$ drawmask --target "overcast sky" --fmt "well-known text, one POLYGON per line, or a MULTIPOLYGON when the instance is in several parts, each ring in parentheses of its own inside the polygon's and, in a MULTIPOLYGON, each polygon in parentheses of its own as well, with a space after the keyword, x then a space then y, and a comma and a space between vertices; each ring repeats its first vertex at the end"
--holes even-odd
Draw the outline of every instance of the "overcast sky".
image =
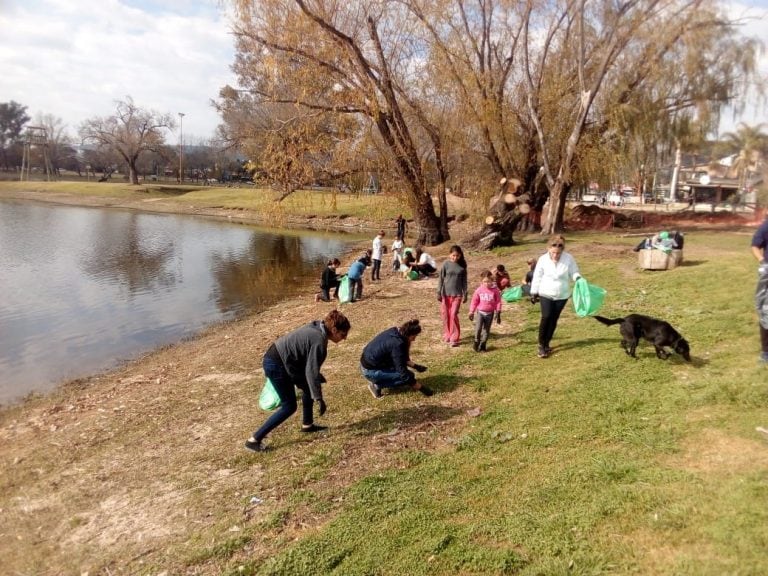
MULTIPOLYGON (((81 121, 94 116, 105 116, 114 112, 116 100, 131 96, 139 106, 173 114, 183 113, 184 142, 191 142, 192 137, 210 138, 220 120, 210 104, 224 84, 237 84, 230 69, 234 53, 228 18, 217 0, 97 0, 0 0, 0 102, 16 101, 28 107, 27 113, 34 118, 38 113, 52 114, 62 119, 73 135, 81 121)), ((732 5, 731 15, 754 17, 743 32, 768 40, 768 0, 750 0, 732 5)), ((768 113, 752 106, 742 119, 751 124, 768 121, 768 113)), ((730 131, 738 120, 726 113, 722 129, 730 131)), ((768 75, 768 56, 763 55, 761 69, 768 75)))

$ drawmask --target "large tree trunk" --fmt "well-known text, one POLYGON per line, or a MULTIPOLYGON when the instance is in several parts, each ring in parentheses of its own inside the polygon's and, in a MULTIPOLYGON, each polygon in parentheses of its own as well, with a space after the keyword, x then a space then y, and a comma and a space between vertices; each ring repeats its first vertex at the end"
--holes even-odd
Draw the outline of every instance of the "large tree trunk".
POLYGON ((139 182, 138 177, 138 173, 135 160, 133 162, 129 161, 128 165, 129 171, 129 179, 130 183, 137 186, 139 182))
POLYGON ((433 246, 449 240, 449 234, 443 233, 440 219, 435 212, 430 194, 425 190, 418 190, 418 184, 412 182, 413 216, 417 229, 417 244, 424 246, 433 246))
POLYGON ((478 248, 487 250, 499 246, 510 246, 515 244, 513 235, 520 222, 531 211, 530 197, 522 192, 519 180, 502 178, 499 192, 490 202, 484 226, 481 231, 471 239, 471 243, 478 248))
POLYGON ((550 194, 547 215, 547 220, 546 224, 542 229, 542 234, 547 235, 564 232, 564 213, 567 196, 570 190, 571 185, 564 182, 558 178, 555 182, 550 194))

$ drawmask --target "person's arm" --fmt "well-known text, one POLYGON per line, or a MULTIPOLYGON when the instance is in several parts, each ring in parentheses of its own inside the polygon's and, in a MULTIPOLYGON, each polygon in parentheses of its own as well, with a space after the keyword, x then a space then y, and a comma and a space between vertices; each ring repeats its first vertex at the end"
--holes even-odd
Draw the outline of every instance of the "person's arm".
POLYGON ((411 374, 408 369, 409 362, 410 360, 408 356, 407 344, 404 341, 401 346, 396 346, 392 351, 392 359, 395 370, 401 377, 403 383, 408 383, 412 378, 411 374))
POLYGON ((574 258, 569 255, 569 274, 571 278, 574 282, 581 277, 581 275, 577 264, 574 258))
POLYGON ((305 371, 305 377, 310 390, 312 400, 319 401, 323 399, 321 386, 323 378, 320 373, 320 369, 326 357, 327 353, 326 342, 318 342, 312 344, 307 356, 307 361, 305 371))
POLYGON ((543 262, 539 259, 535 268, 532 281, 530 290, 531 296, 538 296, 539 291, 544 272, 544 266, 543 262))
POLYGON ((467 270, 463 268, 463 272, 461 275, 461 290, 463 297, 463 302, 466 303, 468 298, 468 289, 467 270))
POLYGON ((764 259, 764 255, 765 251, 762 247, 753 245, 751 248, 752 252, 754 256, 758 261, 758 262, 762 262, 764 259))
POLYGON ((438 301, 441 301, 443 296, 443 289, 445 273, 445 262, 440 269, 438 280, 437 291, 437 297, 438 301))
POLYGON ((471 316, 475 312, 479 304, 479 294, 477 289, 473 294, 470 304, 470 308, 469 313, 471 316))

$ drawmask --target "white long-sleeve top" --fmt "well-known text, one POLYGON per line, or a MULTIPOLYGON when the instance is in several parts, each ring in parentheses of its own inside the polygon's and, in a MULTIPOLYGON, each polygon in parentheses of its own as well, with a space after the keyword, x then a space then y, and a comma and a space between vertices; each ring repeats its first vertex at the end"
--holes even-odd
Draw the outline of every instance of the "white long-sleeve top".
POLYGON ((547 252, 538 259, 534 272, 530 291, 531 295, 537 295, 556 300, 562 300, 570 297, 570 280, 574 281, 580 277, 578 266, 572 256, 564 251, 556 263, 547 252))

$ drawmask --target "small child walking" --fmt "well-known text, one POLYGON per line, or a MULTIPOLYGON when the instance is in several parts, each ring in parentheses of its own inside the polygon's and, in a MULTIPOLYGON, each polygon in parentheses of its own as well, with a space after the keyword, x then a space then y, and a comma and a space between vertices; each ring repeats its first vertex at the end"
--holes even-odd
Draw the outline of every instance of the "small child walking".
POLYGON ((404 246, 403 238, 401 236, 397 236, 391 247, 392 253, 392 269, 393 273, 400 271, 401 262, 403 254, 404 246))
POLYGON ((336 258, 335 258, 328 261, 327 265, 322 274, 321 279, 321 292, 315 295, 315 301, 322 301, 327 302, 331 301, 330 290, 335 289, 333 297, 334 299, 338 299, 339 278, 336 273, 337 266, 340 266, 340 261, 336 258))
POLYGON ((474 292, 470 305, 469 319, 474 322, 475 330, 473 348, 476 352, 485 352, 488 338, 490 333, 493 317, 499 325, 501 321, 501 314, 502 300, 500 292, 494 281, 494 275, 489 271, 484 271, 481 275, 481 284, 474 292))
POLYGON ((467 265, 461 246, 455 245, 450 248, 449 258, 443 264, 440 270, 438 281, 437 298, 441 305, 441 315, 443 322, 443 340, 453 347, 459 346, 460 336, 459 311, 462 301, 466 303, 468 298, 467 277, 467 265))

